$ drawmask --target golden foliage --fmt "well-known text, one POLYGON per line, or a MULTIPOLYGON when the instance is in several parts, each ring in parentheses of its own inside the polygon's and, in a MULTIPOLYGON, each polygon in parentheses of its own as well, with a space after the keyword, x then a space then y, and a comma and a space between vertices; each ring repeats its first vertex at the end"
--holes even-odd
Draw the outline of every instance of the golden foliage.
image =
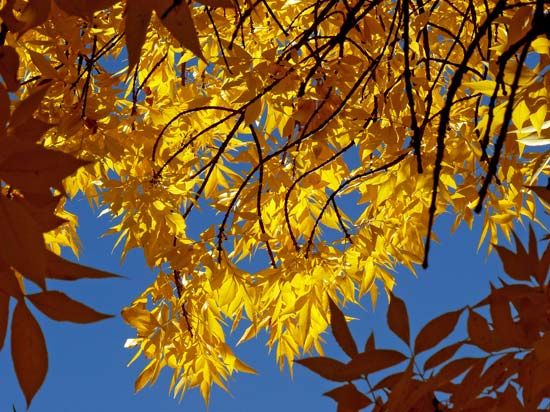
MULTIPOLYGON (((81 193, 117 220, 109 232, 117 235, 123 257, 130 248, 141 247, 150 266, 161 269, 155 282, 123 312, 124 319, 136 329, 137 336, 126 343, 150 360, 136 381, 136 390, 154 382, 166 365, 174 370, 171 389, 177 394, 196 386, 207 400, 212 383, 221 386, 232 373, 254 371, 235 356, 225 337, 242 321, 249 323, 240 343, 266 329, 280 366, 305 352, 321 351, 331 297, 355 302, 368 292, 375 303, 378 281, 389 291, 395 283, 392 273, 397 264, 426 266, 435 217, 448 210, 471 227, 475 212, 482 213, 483 236, 494 245, 500 232, 509 238, 515 221, 539 221, 535 192, 548 209, 548 190, 538 182, 548 171, 548 70, 550 42, 547 35, 548 11, 543 1, 373 1, 202 0, 198 2, 170 1, 2 0, 1 4, 0 93, 0 172, 1 276, 33 281, 45 290, 45 277, 68 279, 104 276, 56 257, 63 245, 78 250, 74 218, 63 210, 62 195, 81 193), (244 259, 254 259, 262 269, 247 271, 244 259)), ((6 294, 18 300, 19 313, 26 311, 24 292, 2 281, 0 326, 7 323, 6 294)), ((409 326, 402 323, 405 305, 392 306, 390 328, 408 342, 409 326)), ((340 323, 334 328, 349 355, 355 351, 340 323)), ((425 350, 439 342, 431 333, 414 345, 425 350)), ((30 302, 62 302, 61 295, 48 294, 30 302)), ((29 401, 38 385, 21 383, 29 401)), ((353 389, 347 385, 332 395, 342 398, 353 389)), ((401 359, 393 352, 384 352, 388 364, 401 359)), ((56 309, 48 312, 60 319, 67 315, 56 309)), ((83 322, 92 312, 81 308, 83 322)))

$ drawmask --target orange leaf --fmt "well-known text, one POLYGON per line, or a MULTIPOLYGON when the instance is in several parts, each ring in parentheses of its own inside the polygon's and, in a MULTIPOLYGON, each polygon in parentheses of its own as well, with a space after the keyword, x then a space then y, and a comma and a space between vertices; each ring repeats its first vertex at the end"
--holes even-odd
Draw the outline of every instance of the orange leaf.
POLYGON ((370 351, 361 353, 354 357, 346 366, 346 374, 355 377, 359 377, 364 374, 365 375, 381 370, 385 369, 400 363, 408 358, 399 351, 380 349, 375 349, 370 351))
POLYGON ((45 283, 44 275, 46 264, 44 252, 45 248, 43 236, 29 212, 23 205, 18 202, 11 201, 0 195, 0 256, 8 266, 12 266, 24 275, 44 289, 45 283))
POLYGON ((9 304, 10 296, 0 291, 0 350, 2 349, 4 344, 5 338, 7 332, 7 328, 9 320, 9 304))
POLYGON ((59 321, 68 321, 78 323, 92 323, 112 317, 111 315, 100 313, 77 301, 73 300, 63 293, 58 291, 45 291, 35 294, 27 295, 27 298, 44 314, 54 320, 59 321))
POLYGON ((128 55, 128 73, 132 73, 132 70, 139 61, 142 47, 144 43, 146 36, 153 9, 153 3, 149 0, 135 0, 127 2, 126 9, 125 25, 126 29, 125 32, 128 55))
POLYGON ((387 315, 387 320, 389 328, 406 344, 409 345, 410 338, 408 314, 405 304, 401 299, 390 292, 390 301, 388 310, 387 315))
POLYGON ((108 8, 120 0, 96 0, 92 1, 86 0, 55 0, 55 2, 59 8, 68 14, 86 18, 92 16, 94 12, 108 8))
POLYGON ((357 389, 351 382, 347 384, 339 387, 327 392, 323 395, 333 399, 337 402, 339 407, 342 406, 348 408, 352 410, 359 410, 367 406, 372 402, 369 398, 359 391, 357 389))
POLYGON ((334 359, 325 357, 313 357, 309 358, 297 360, 293 361, 309 369, 315 373, 326 379, 339 382, 342 382, 350 380, 347 376, 346 365, 334 359))
POLYGON ((445 362, 453 356, 461 346, 462 346, 463 342, 458 342, 445 347, 434 354, 428 359, 426 361, 424 365, 424 369, 428 370, 440 365, 445 362))
POLYGON ((68 281, 72 281, 84 278, 119 278, 121 276, 104 271, 77 264, 63 258, 50 251, 45 251, 46 259, 46 277, 48 278, 68 281))
POLYGON ((9 46, 0 46, 0 73, 2 76, 6 85, 7 90, 11 92, 17 91, 20 85, 17 79, 17 74, 19 66, 19 57, 17 53, 13 47, 9 46))
POLYGON ((435 346, 451 333, 454 329, 462 312, 462 310, 455 311, 446 313, 432 320, 425 325, 416 337, 414 349, 415 354, 418 354, 435 346))
POLYGON ((47 149, 37 145, 32 145, 25 149, 13 152, 0 162, 0 176, 12 185, 24 192, 35 193, 49 193, 51 186, 63 192, 62 180, 66 177, 73 174, 77 169, 90 163, 89 162, 78 159, 71 155, 59 151, 47 149))
POLYGON ((336 341, 345 353, 352 358, 357 355, 358 351, 356 344, 352 336, 344 315, 329 296, 329 299, 331 329, 336 341))
POLYGON ((48 354, 42 330, 36 320, 23 301, 19 301, 16 307, 13 315, 11 333, 11 353, 15 370, 18 380, 26 399, 28 407, 44 381, 48 368, 48 354))
POLYGON ((185 1, 176 2, 171 0, 155 0, 154 7, 156 12, 163 24, 168 30, 180 43, 184 47, 188 49, 204 61, 198 36, 188 3, 185 1))

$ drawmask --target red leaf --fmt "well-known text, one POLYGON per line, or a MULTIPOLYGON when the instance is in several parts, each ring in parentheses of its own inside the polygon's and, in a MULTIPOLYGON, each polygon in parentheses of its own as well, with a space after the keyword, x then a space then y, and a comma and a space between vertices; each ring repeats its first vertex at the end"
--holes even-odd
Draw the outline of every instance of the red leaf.
POLYGON ((26 399, 28 407, 44 381, 48 368, 48 354, 42 330, 36 320, 23 301, 19 301, 15 309, 13 316, 11 332, 11 353, 15 370, 18 380, 26 399))
POLYGON ((27 298, 44 314, 54 320, 59 321, 68 321, 78 323, 92 323, 112 317, 111 315, 100 313, 58 291, 44 291, 39 293, 28 295, 27 298))
POLYGON ((325 393, 323 395, 334 399, 339 405, 352 410, 359 410, 367 406, 372 402, 369 398, 359 391, 357 389, 351 382, 347 384, 339 387, 325 393))
POLYGON ((294 362, 306 367, 315 373, 326 379, 339 382, 344 382, 350 380, 347 376, 349 374, 345 371, 346 365, 334 359, 325 357, 312 357, 310 358, 295 360, 294 362))
POLYGON ((388 310, 387 315, 387 320, 389 328, 406 344, 409 345, 410 339, 409 322, 407 310, 405 304, 401 299, 390 292, 390 301, 388 310))
POLYGON ((335 303, 334 303, 329 296, 330 316, 331 320, 330 320, 332 332, 338 344, 346 354, 352 358, 358 353, 357 346, 352 336, 344 315, 335 303))
POLYGON ((462 310, 455 311, 446 313, 432 320, 425 325, 416 337, 414 349, 415 354, 418 354, 435 346, 451 333, 454 329, 462 312, 462 310))

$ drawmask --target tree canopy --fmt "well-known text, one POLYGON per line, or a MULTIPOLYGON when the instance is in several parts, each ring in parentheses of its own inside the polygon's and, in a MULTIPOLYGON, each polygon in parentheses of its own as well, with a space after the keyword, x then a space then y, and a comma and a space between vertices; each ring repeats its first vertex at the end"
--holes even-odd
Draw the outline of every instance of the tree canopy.
POLYGON ((392 291, 396 265, 427 268, 435 218, 448 210, 455 216, 455 225, 473 225, 476 212, 483 230, 480 242, 491 251, 500 234, 510 239, 515 222, 538 223, 550 204, 549 190, 540 180, 548 174, 548 105, 550 46, 548 5, 544 1, 481 0, 343 0, 301 1, 279 0, 125 0, 2 0, 1 4, 0 91, 0 240, 0 342, 6 334, 10 299, 16 300, 11 333, 14 366, 28 403, 41 385, 47 370, 47 352, 42 334, 27 303, 54 319, 86 323, 106 317, 59 292, 47 290, 46 279, 102 278, 111 274, 80 266, 58 257, 63 246, 78 254, 77 218, 64 210, 65 199, 80 192, 114 221, 109 233, 116 235, 123 257, 130 248, 142 248, 149 266, 159 269, 157 278, 122 314, 137 334, 126 343, 150 361, 136 380, 136 390, 155 382, 162 368, 173 368, 171 388, 176 395, 196 386, 207 400, 212 384, 221 386, 233 372, 255 372, 235 355, 225 337, 242 322, 248 324, 240 343, 266 330, 280 366, 307 352, 322 352, 323 335, 330 323, 329 305, 355 302, 368 293, 375 304, 380 288, 392 291), (39 293, 25 293, 27 281, 39 286, 39 293), (252 259, 264 268, 251 272, 246 261, 252 259), (190 229, 189 221, 198 222, 199 230, 190 229), (37 355, 23 361, 23 352, 37 355))

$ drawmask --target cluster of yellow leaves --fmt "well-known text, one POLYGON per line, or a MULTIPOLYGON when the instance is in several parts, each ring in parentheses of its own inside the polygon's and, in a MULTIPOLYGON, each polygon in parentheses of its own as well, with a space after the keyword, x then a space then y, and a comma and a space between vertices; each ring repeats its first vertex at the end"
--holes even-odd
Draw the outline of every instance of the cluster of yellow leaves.
MULTIPOLYGON (((329 323, 327 293, 354 302, 368 291, 376 302, 378 284, 390 290, 394 283, 392 272, 398 263, 410 268, 426 260, 433 219, 449 208, 456 216, 456 223, 474 224, 474 210, 484 204, 482 241, 488 236, 494 244, 500 230, 509 238, 514 222, 523 217, 538 222, 534 190, 547 203, 548 191, 538 181, 548 170, 547 106, 549 43, 544 31, 549 17, 543 2, 525 3, 504 0, 411 3, 377 0, 328 1, 246 0, 158 1, 3 0, 1 9, 3 50, 0 56, 0 72, 7 90, 19 90, 17 97, 42 93, 38 103, 49 125, 39 137, 44 146, 95 162, 64 180, 64 190, 71 196, 80 191, 117 220, 109 232, 117 235, 123 256, 130 248, 141 247, 150 266, 164 268, 153 285, 124 311, 124 318, 136 328, 137 338, 131 341, 151 361, 137 380, 137 389, 155 380, 163 366, 174 368, 172 387, 177 394, 197 385, 207 399, 212 382, 220 385, 233 371, 250 371, 226 343, 225 335, 245 319, 250 325, 240 340, 246 341, 265 328, 281 365, 310 350, 322 351, 322 335, 329 323), (244 268, 244 259, 254 259, 262 269, 253 272, 244 268)), ((47 183, 61 191, 60 181, 68 172, 47 183)))
POLYGON ((512 279, 512 283, 502 283, 501 287, 492 287, 489 295, 477 304, 446 313, 428 322, 419 332, 413 343, 410 338, 409 319, 405 303, 395 295, 391 295, 387 316, 388 327, 412 350, 410 357, 396 350, 376 348, 373 334, 368 338, 364 351, 359 352, 343 315, 338 306, 331 301, 331 327, 335 339, 351 360, 346 363, 327 357, 306 358, 297 362, 328 380, 347 383, 324 394, 338 402, 338 411, 355 412, 367 407, 371 411, 532 411, 547 407, 550 394, 549 368, 550 364, 550 292, 548 278, 550 263, 550 244, 539 258, 534 231, 530 230, 528 252, 514 233, 517 250, 515 253, 501 246, 496 247, 507 275, 512 279), (455 330, 461 316, 467 311, 467 337, 440 348, 420 363, 419 355, 437 346, 455 330), (365 395, 352 381, 364 380, 369 381, 369 391, 365 395), (381 374, 385 370, 406 362, 406 368, 400 372, 394 368, 381 374))

